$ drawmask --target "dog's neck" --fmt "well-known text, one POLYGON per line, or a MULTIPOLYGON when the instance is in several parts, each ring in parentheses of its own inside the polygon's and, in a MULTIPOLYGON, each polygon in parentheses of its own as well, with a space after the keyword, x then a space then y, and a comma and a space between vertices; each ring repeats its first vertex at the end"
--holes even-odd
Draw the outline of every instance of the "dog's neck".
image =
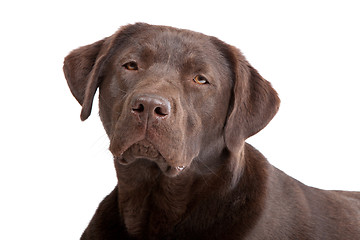
MULTIPOLYGON (((223 206, 238 205, 239 208, 245 209, 242 205, 248 204, 249 199, 254 204, 261 200, 263 192, 259 191, 266 180, 264 176, 253 171, 258 168, 253 167, 248 164, 245 166, 246 157, 251 158, 253 153, 251 151, 245 154, 245 149, 243 154, 241 154, 242 159, 233 160, 231 155, 226 159, 221 161, 237 161, 234 163, 224 163, 222 168, 215 170, 210 174, 204 175, 200 175, 190 171, 185 172, 176 177, 171 178, 164 175, 150 163, 147 164, 143 162, 133 166, 117 166, 119 201, 119 208, 128 232, 132 235, 140 238, 146 235, 160 236, 167 232, 173 232, 175 228, 180 228, 185 226, 178 223, 186 223, 196 228, 193 223, 204 222, 204 219, 197 219, 198 216, 205 216, 201 212, 206 210, 211 219, 208 220, 209 229, 215 223, 216 219, 229 216, 219 216, 219 212, 228 213, 228 211, 224 211, 223 206), (249 181, 259 182, 257 192, 247 188, 250 184, 245 183, 249 181), (235 196, 235 202, 225 202, 225 199, 234 199, 235 196), (173 225, 173 230, 168 227, 173 225), (202 206, 208 206, 206 209, 202 206), (218 211, 221 207, 222 211, 218 211)), ((251 222, 251 218, 248 214, 244 212, 244 217, 249 218, 245 221, 251 222)))

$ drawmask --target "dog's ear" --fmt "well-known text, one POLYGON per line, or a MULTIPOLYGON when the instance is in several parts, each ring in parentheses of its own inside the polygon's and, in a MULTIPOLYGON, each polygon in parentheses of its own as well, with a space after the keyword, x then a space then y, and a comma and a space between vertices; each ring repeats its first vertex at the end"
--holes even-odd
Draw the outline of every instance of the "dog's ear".
POLYGON ((82 110, 80 116, 83 121, 87 119, 90 115, 92 106, 93 98, 97 89, 101 82, 101 76, 103 68, 106 63, 118 47, 127 42, 132 35, 148 27, 150 25, 143 23, 135 23, 137 24, 132 24, 121 27, 116 33, 109 37, 89 45, 81 47, 71 52, 65 59, 63 68, 66 79, 73 95, 82 106, 82 110))
POLYGON ((228 112, 228 118, 225 127, 225 143, 230 151, 239 151, 245 140, 258 132, 266 126, 276 114, 279 108, 280 102, 276 91, 272 88, 271 84, 267 81, 247 62, 245 58, 238 49, 217 40, 217 45, 221 44, 221 50, 228 61, 228 64, 231 69, 233 76, 233 87, 231 101, 228 112))
POLYGON ((98 86, 100 70, 104 60, 104 53, 100 55, 104 46, 105 39, 89 45, 81 47, 73 51, 65 58, 64 62, 63 71, 69 87, 73 95, 76 99, 82 106, 81 119, 86 120, 90 114, 92 105, 92 100, 98 86))

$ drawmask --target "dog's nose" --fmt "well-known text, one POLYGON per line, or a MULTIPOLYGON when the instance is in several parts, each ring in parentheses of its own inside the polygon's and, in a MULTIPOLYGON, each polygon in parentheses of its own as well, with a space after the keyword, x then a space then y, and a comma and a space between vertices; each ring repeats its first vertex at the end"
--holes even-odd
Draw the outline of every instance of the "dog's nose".
POLYGON ((143 95, 135 96, 132 101, 131 108, 132 113, 139 117, 140 121, 146 121, 161 120, 166 119, 169 115, 171 111, 171 106, 170 102, 166 99, 160 96, 154 95, 145 94, 143 95))

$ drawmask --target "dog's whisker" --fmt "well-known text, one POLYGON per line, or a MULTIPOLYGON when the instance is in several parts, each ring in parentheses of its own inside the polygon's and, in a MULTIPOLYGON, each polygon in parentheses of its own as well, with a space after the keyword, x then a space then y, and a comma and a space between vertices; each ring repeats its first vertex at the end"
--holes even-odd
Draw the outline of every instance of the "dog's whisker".
MULTIPOLYGON (((128 92, 120 88, 119 88, 116 90, 125 94, 122 94, 121 99, 120 97, 118 101, 121 101, 127 96, 128 92)), ((104 97, 100 94, 99 93, 99 98, 101 99, 103 103, 106 103, 104 104, 108 106, 106 107, 111 107, 110 104, 109 105, 107 101, 105 101, 104 97)), ((115 91, 114 89, 113 91, 115 91)))
POLYGON ((204 167, 208 169, 211 173, 221 180, 225 182, 225 180, 220 176, 210 167, 199 158, 201 157, 197 157, 198 161, 197 162, 201 163, 204 167))
POLYGON ((110 141, 109 140, 108 136, 105 134, 103 134, 97 138, 93 143, 91 147, 92 150, 95 146, 99 145, 106 146, 105 150, 109 144, 110 141))

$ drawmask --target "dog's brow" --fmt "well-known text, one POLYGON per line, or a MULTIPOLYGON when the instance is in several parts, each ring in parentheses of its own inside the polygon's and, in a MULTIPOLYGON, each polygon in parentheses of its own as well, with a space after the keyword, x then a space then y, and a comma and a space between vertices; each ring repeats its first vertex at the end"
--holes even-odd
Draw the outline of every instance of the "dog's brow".
POLYGON ((142 61, 149 62, 149 61, 153 61, 154 54, 154 50, 151 48, 146 46, 144 47, 140 50, 140 54, 139 55, 142 61))
POLYGON ((206 71, 208 68, 208 64, 201 59, 197 57, 190 57, 192 58, 188 58, 184 61, 182 63, 180 67, 180 69, 183 73, 187 73, 188 74, 193 73, 206 72, 206 71))

